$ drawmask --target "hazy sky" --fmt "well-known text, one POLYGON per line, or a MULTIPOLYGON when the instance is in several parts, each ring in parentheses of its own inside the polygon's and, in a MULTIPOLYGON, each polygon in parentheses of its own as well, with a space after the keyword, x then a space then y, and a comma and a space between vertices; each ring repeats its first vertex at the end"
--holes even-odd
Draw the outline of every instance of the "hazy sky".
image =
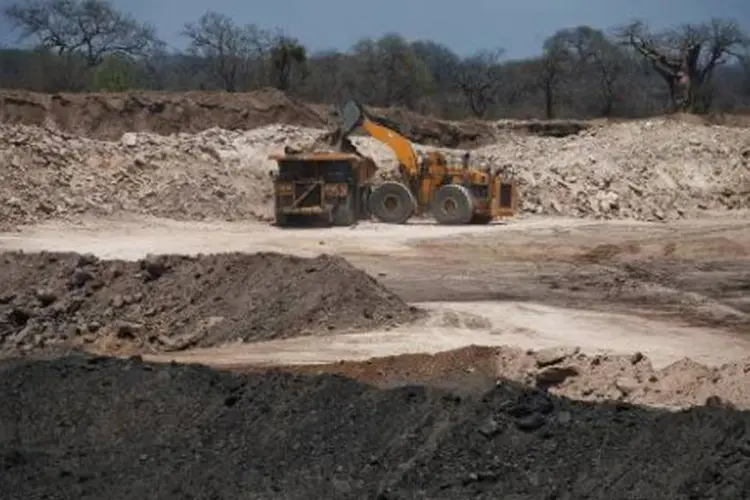
MULTIPOLYGON (((179 35, 184 23, 197 20, 207 8, 229 15, 239 24, 252 23, 265 27, 279 27, 298 38, 313 50, 330 49, 346 49, 361 37, 376 37, 387 32, 397 32, 409 39, 431 39, 445 44, 463 56, 480 48, 505 48, 509 57, 524 57, 538 52, 544 39, 559 28, 586 24, 604 29, 635 18, 645 19, 656 28, 717 17, 734 18, 750 29, 750 0, 522 0, 518 1, 488 0, 319 0, 113 0, 118 7, 156 26, 162 38, 175 48, 184 48, 185 40, 179 35)), ((8 44, 15 39, 6 33, 0 40, 8 44)), ((0 5, 7 4, 13 0, 0 0, 0 5)))

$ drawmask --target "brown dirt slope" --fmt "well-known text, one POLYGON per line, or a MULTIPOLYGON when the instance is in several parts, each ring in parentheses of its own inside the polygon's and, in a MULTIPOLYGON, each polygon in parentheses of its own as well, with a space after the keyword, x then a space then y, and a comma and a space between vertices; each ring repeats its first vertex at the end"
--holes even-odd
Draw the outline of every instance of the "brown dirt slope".
POLYGON ((169 134, 181 132, 192 133, 215 127, 231 130, 253 128, 277 123, 316 127, 325 125, 325 117, 312 107, 289 97, 281 92, 269 89, 250 93, 229 94, 206 92, 192 92, 178 93, 156 92, 45 94, 21 91, 0 91, 0 121, 9 123, 44 126, 54 125, 66 132, 98 139, 119 139, 124 132, 153 132, 161 134, 169 134))
MULTIPOLYGON (((750 409, 750 395, 746 389, 750 383, 750 359, 717 367, 709 367, 688 359, 681 360, 659 369, 654 368, 648 358, 638 353, 630 355, 586 355, 573 348, 551 348, 534 352, 512 347, 492 347, 470 346, 465 348, 434 354, 410 354, 377 358, 362 362, 349 361, 323 365, 286 366, 271 370, 311 375, 337 374, 382 387, 421 384, 471 392, 481 391, 492 386, 500 378, 544 389, 558 395, 578 400, 598 402, 615 401, 676 409, 721 403, 745 410, 750 409)), ((264 372, 270 369, 262 367, 237 367, 238 372, 264 372)))
MULTIPOLYGON (((43 94, 24 91, 0 90, 0 122, 19 124, 58 127, 61 131, 103 140, 117 140, 126 132, 152 132, 160 134, 194 133, 215 127, 231 130, 245 130, 272 124, 284 124, 322 128, 329 126, 333 110, 331 106, 305 103, 290 97, 275 89, 265 89, 247 93, 193 92, 175 93, 148 91, 137 91, 121 93, 91 93, 43 94)), ((476 120, 458 122, 443 120, 396 108, 372 108, 374 112, 397 123, 401 132, 417 143, 447 147, 473 147, 491 142, 498 132, 498 124, 476 120)), ((510 122, 499 125, 503 129, 536 135, 560 137, 575 134, 588 127, 587 123, 563 121, 535 122, 510 122)))
POLYGON ((108 352, 149 352, 215 345, 239 340, 254 341, 391 325, 414 318, 418 313, 368 275, 354 268, 342 258, 325 256, 307 259, 275 254, 219 254, 199 257, 159 256, 136 262, 98 260, 92 256, 63 253, 29 254, 11 252, 0 255, 0 280, 4 284, 0 299, 0 349, 7 353, 52 350, 81 346, 108 352))
POLYGON ((477 120, 455 121, 442 120, 416 113, 408 110, 397 108, 367 108, 370 112, 387 119, 397 125, 397 131, 416 143, 453 148, 469 148, 494 142, 498 132, 496 123, 477 120))

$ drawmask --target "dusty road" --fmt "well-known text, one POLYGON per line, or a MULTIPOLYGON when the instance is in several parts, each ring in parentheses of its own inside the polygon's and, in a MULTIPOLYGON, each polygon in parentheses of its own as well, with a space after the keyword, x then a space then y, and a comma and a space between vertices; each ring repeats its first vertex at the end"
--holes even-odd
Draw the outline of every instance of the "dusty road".
POLYGON ((227 366, 242 364, 300 364, 362 359, 400 353, 437 352, 469 345, 513 345, 528 348, 575 344, 588 352, 645 352, 657 366, 687 357, 710 365, 750 356, 750 317, 750 223, 741 217, 669 223, 611 222, 549 218, 530 218, 484 227, 445 228, 426 223, 393 226, 365 223, 353 228, 282 230, 262 224, 184 223, 152 219, 126 222, 91 221, 81 228, 54 223, 0 236, 1 249, 74 251, 109 258, 138 259, 150 253, 280 252, 308 256, 324 253, 341 255, 376 277, 407 300, 433 311, 423 324, 381 332, 326 338, 305 338, 254 344, 239 344, 154 357, 227 366))

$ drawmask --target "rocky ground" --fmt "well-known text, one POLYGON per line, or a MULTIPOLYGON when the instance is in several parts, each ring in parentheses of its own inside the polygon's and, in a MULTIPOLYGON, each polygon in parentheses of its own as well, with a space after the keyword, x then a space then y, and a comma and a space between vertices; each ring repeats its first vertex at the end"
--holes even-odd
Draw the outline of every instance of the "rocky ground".
POLYGON ((366 274, 340 258, 324 256, 313 259, 303 259, 277 254, 227 254, 193 257, 161 255, 134 262, 100 260, 91 255, 50 253, 34 254, 10 252, 0 255, 0 270, 5 290, 0 295, 0 352, 21 354, 81 347, 108 353, 170 351, 242 341, 257 341, 301 335, 326 334, 393 325, 418 317, 418 312, 366 274))
MULTIPOLYGON (((750 411, 750 394, 746 389, 750 383, 750 359, 714 367, 703 365, 686 358, 656 370, 648 357, 637 351, 630 355, 603 354, 599 355, 587 355, 572 347, 555 347, 531 351, 508 346, 500 347, 471 346, 466 348, 434 354, 401 355, 375 359, 364 362, 343 362, 326 365, 285 366, 283 371, 309 375, 338 374, 384 388, 389 388, 410 383, 418 383, 453 391, 470 392, 493 386, 498 377, 576 400, 602 403, 613 401, 677 410, 697 406, 718 404, 750 411)), ((265 368, 238 368, 237 370, 247 373, 263 372, 265 368)))
POLYGON ((71 358, 13 366, 0 372, 0 430, 1 489, 11 499, 59 496, 86 499, 113 498, 364 498, 383 499, 548 498, 707 498, 740 499, 750 494, 748 416, 716 405, 673 414, 616 403, 603 405, 575 402, 501 381, 486 391, 461 395, 419 386, 382 390, 332 375, 309 378, 285 374, 228 375, 200 367, 145 364, 137 359, 71 358))
MULTIPOLYGON (((0 125, 0 152, 7 174, 0 190, 0 225, 7 229, 16 225, 54 219, 79 219, 85 216, 120 216, 130 214, 151 215, 186 220, 218 219, 222 220, 259 219, 267 218, 271 212, 271 195, 268 171, 274 164, 266 158, 271 151, 263 147, 249 148, 245 146, 253 137, 238 139, 242 134, 210 129, 197 136, 185 134, 167 137, 158 135, 127 133, 117 142, 99 141, 57 132, 47 132, 36 127, 0 125), (233 134, 239 143, 224 146, 233 134)), ((280 136, 286 132, 283 126, 274 132, 280 136)))
MULTIPOLYGON (((230 131, 214 128, 199 133, 165 136, 147 133, 127 133, 115 141, 101 141, 22 125, 0 125, 0 159, 7 167, 6 181, 0 188, 0 224, 5 228, 57 218, 76 220, 86 216, 150 215, 185 220, 268 220, 272 211, 272 187, 268 172, 276 166, 267 155, 280 152, 285 145, 303 147, 313 143, 325 130, 273 124, 249 131, 230 131)), ((519 180, 523 193, 522 212, 583 217, 658 220, 694 217, 708 211, 748 208, 750 197, 750 133, 747 129, 699 125, 664 119, 603 126, 562 138, 521 135, 509 132, 499 137, 494 145, 481 147, 472 151, 477 166, 510 166, 519 180)), ((363 153, 375 157, 384 174, 396 167, 392 153, 372 139, 359 137, 353 141, 363 153)), ((463 150, 442 150, 457 161, 463 150)))

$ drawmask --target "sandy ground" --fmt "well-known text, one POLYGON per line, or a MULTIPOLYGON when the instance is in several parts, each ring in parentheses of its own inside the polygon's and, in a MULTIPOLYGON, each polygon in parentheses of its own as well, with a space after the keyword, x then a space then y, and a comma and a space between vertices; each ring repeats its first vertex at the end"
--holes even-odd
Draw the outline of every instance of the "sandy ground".
POLYGON ((425 324, 362 334, 336 335, 320 338, 307 337, 251 344, 235 344, 218 348, 198 349, 182 353, 143 356, 154 361, 195 362, 230 368, 252 365, 296 365, 334 363, 343 360, 359 361, 401 354, 436 353, 471 346, 512 346, 534 350, 560 346, 579 346, 584 354, 624 354, 636 351, 647 353, 654 367, 658 369, 686 356, 705 365, 718 365, 750 355, 750 340, 716 330, 677 325, 647 319, 632 315, 561 308, 541 304, 512 302, 496 303, 468 302, 464 303, 416 303, 434 313, 425 324), (471 328, 448 326, 442 320, 446 314, 467 312, 478 325, 471 328))
POLYGON ((687 357, 712 366, 750 356, 750 327, 747 287, 750 282, 750 234, 746 220, 737 216, 668 223, 578 220, 557 218, 526 218, 484 227, 445 228, 424 221, 401 226, 364 223, 352 228, 283 230, 259 223, 185 223, 153 219, 122 221, 91 220, 83 226, 47 224, 0 236, 0 248, 33 251, 46 250, 88 252, 107 258, 137 259, 151 253, 280 252, 308 256, 324 253, 339 254, 378 278, 409 301, 433 311, 425 322, 406 328, 326 338, 304 338, 253 344, 243 344, 157 356, 152 359, 190 361, 223 366, 250 364, 312 364, 418 352, 432 353, 473 345, 511 345, 531 349, 563 345, 578 346, 588 354, 644 352, 656 367, 687 357))

